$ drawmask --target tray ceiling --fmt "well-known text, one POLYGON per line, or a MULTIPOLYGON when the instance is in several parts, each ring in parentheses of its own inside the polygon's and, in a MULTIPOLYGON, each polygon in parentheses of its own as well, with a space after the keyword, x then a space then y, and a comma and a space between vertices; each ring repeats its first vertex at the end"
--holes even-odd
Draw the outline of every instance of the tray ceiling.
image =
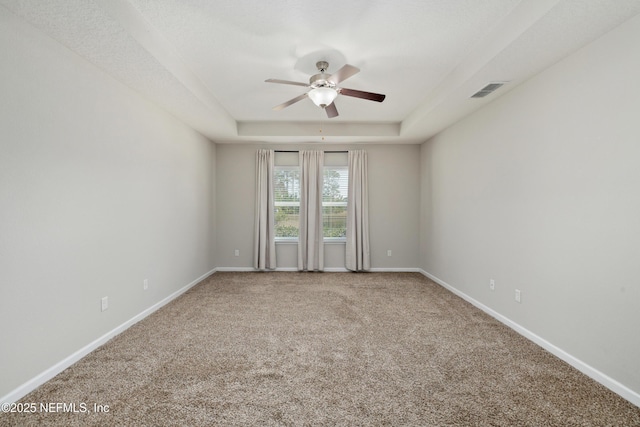
POLYGON ((0 0, 0 13, 15 14, 214 141, 225 143, 249 141, 278 142, 316 142, 321 128, 326 142, 346 143, 351 142, 420 143, 476 109, 508 92, 520 83, 639 13, 640 0, 362 0, 317 2, 285 0, 260 1, 232 0, 0 0), (306 91, 304 87, 264 83, 269 78, 308 82, 318 60, 328 61, 330 74, 348 62, 362 70, 340 86, 386 94, 383 104, 339 95, 336 102, 340 115, 332 120, 307 98, 279 112, 271 108, 306 91), (482 99, 469 97, 494 80, 509 83, 482 99))

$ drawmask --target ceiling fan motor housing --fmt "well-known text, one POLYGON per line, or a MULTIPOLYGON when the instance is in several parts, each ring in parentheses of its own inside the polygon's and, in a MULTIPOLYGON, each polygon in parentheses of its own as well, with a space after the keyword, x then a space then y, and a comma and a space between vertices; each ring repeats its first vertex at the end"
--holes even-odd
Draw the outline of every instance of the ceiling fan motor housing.
POLYGON ((312 76, 309 81, 312 88, 318 88, 322 87, 335 89, 336 84, 328 80, 332 76, 329 74, 321 73, 312 76))
POLYGON ((328 62, 324 61, 320 61, 316 63, 316 66, 320 72, 319 74, 316 74, 310 77, 309 83, 312 88, 331 88, 335 90, 336 84, 328 80, 332 75, 325 73, 329 66, 328 62))

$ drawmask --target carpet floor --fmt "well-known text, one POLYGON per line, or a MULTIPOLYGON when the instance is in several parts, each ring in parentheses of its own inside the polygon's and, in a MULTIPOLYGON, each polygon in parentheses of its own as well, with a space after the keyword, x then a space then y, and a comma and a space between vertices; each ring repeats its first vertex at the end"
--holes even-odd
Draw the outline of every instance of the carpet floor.
POLYGON ((72 405, 28 414, 0 414, 0 425, 131 426, 192 425, 255 426, 640 426, 640 409, 445 289, 417 273, 238 273, 218 272, 102 346, 19 401, 24 404, 50 402, 72 405))

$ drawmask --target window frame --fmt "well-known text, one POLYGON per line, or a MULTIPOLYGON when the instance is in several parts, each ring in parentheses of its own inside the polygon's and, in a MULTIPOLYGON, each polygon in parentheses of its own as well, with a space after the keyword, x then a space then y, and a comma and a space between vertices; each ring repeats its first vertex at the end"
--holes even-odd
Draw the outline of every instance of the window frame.
MULTIPOLYGON (((346 213, 348 201, 348 169, 346 166, 330 165, 323 165, 323 179, 327 170, 346 170, 347 174, 347 195, 344 201, 340 202, 331 202, 322 200, 322 208, 336 206, 344 207, 346 213)), ((345 236, 341 237, 325 237, 324 234, 325 230, 323 225, 323 241, 326 243, 346 243, 346 231, 345 236)), ((345 231, 346 229, 346 222, 345 224, 345 231)))
MULTIPOLYGON (((332 244, 341 244, 346 243, 346 236, 342 237, 324 237, 325 228, 323 223, 323 243, 332 244)), ((280 244, 293 244, 299 242, 299 233, 298 236, 292 237, 275 237, 275 243, 280 244)), ((274 180, 276 171, 284 170, 295 171, 300 172, 300 165, 274 165, 274 180)), ((275 214, 275 209, 280 206, 297 206, 299 212, 300 201, 274 201, 274 216, 275 214)), ((322 200, 322 208, 333 206, 341 206, 347 209, 348 201, 348 193, 345 201, 339 202, 331 202, 322 200)), ((325 170, 346 169, 348 174, 348 170, 345 165, 328 165, 324 164, 322 171, 324 180, 325 170)), ((348 177, 347 179, 347 192, 348 190, 348 177)))

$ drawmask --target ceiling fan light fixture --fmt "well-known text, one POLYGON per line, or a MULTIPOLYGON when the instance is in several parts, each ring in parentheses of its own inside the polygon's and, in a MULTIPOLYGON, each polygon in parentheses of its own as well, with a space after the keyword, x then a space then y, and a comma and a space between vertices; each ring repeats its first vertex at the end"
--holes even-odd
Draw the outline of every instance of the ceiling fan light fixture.
POLYGON ((317 87, 308 92, 308 96, 318 107, 324 108, 333 103, 338 94, 338 93, 334 88, 328 87, 317 87))

